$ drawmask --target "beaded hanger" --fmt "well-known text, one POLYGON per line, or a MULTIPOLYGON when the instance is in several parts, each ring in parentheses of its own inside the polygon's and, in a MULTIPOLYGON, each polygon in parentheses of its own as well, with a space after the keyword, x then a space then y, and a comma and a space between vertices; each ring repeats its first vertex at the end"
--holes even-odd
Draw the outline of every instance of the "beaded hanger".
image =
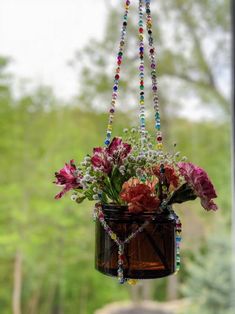
MULTIPOLYGON (((152 90, 153 96, 153 105, 155 112, 155 123, 156 135, 157 149, 161 151, 163 147, 162 140, 161 126, 160 117, 157 81, 156 63, 154 46, 152 32, 152 20, 150 4, 151 0, 143 0, 139 0, 139 53, 140 63, 139 67, 140 89, 139 102, 140 108, 140 112, 139 116, 140 122, 141 139, 143 140, 146 135, 145 98, 144 75, 144 30, 143 26, 144 22, 143 19, 144 15, 143 8, 143 2, 145 1, 146 23, 146 30, 148 34, 149 57, 151 69, 152 90)), ((130 1, 128 0, 125 3, 125 11, 122 24, 121 35, 117 57, 117 66, 115 72, 114 81, 111 104, 109 112, 109 116, 105 142, 104 142, 107 147, 110 144, 112 135, 112 127, 114 119, 116 103, 118 95, 118 90, 119 86, 121 65, 123 60, 123 56, 125 45, 129 11, 130 5, 130 1)))
MULTIPOLYGON (((156 135, 157 149, 161 151, 163 146, 162 143, 162 138, 160 116, 157 89, 157 79, 156 70, 155 51, 153 43, 152 30, 152 21, 150 5, 150 0, 145 0, 146 22, 146 30, 148 34, 149 57, 151 69, 152 90, 153 96, 153 105, 155 112, 155 121, 156 135)), ((139 20, 138 24, 139 28, 139 93, 139 118, 142 147, 146 137, 146 126, 145 103, 145 99, 144 72, 145 68, 144 63, 144 11, 143 4, 144 0, 139 0, 139 20)), ((136 280, 124 278, 124 271, 123 267, 124 261, 124 251, 125 245, 129 243, 134 238, 147 227, 151 220, 146 221, 125 239, 121 240, 112 230, 108 225, 105 219, 101 204, 97 203, 94 210, 94 214, 110 237, 114 241, 118 247, 118 262, 117 260, 118 267, 117 274, 120 285, 127 281, 131 284, 135 284, 136 280)), ((121 65, 123 60, 123 56, 125 44, 127 25, 130 4, 129 0, 125 1, 125 10, 121 32, 121 36, 117 58, 117 66, 115 72, 114 81, 111 104, 105 142, 106 147, 110 144, 112 135, 112 127, 114 118, 116 101, 118 96, 118 90, 119 86, 121 65)), ((178 271, 180 266, 179 248, 181 225, 179 218, 176 223, 177 230, 176 245, 176 254, 177 258, 176 271, 178 271)))

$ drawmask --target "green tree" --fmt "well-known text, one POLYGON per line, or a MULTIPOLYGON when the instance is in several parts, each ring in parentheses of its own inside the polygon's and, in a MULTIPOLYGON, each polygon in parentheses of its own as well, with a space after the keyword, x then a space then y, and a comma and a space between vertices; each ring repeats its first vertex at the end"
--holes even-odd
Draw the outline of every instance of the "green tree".
POLYGON ((230 237, 220 232, 220 237, 210 237, 201 252, 194 256, 194 260, 188 263, 187 271, 190 273, 183 288, 183 293, 186 297, 190 297, 192 301, 192 305, 190 311, 188 308, 187 312, 193 313, 220 314, 225 313, 227 314, 234 313, 234 304, 231 304, 231 296, 233 296, 232 289, 231 264, 231 248, 230 237))

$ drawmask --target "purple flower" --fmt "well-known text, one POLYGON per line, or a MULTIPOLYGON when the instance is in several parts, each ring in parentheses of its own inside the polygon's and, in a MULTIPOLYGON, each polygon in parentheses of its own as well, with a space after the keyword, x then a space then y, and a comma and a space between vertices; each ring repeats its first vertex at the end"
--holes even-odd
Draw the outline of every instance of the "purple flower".
POLYGON ((191 163, 179 162, 181 163, 178 163, 180 174, 184 177, 186 181, 193 189, 195 193, 201 200, 201 205, 207 210, 214 210, 214 211, 218 209, 217 205, 211 200, 217 197, 215 189, 206 172, 201 168, 196 166, 191 163))
POLYGON ((82 175, 79 175, 78 176, 76 167, 74 163, 74 160, 71 160, 69 164, 66 163, 64 167, 58 172, 55 173, 56 181, 52 182, 59 186, 63 186, 64 187, 62 191, 55 196, 55 199, 59 199, 67 192, 72 189, 81 188, 80 181, 82 177, 82 175))
POLYGON ((118 165, 119 166, 123 164, 123 160, 128 156, 131 150, 131 145, 124 143, 123 142, 121 138, 117 138, 115 137, 107 148, 103 148, 99 147, 98 148, 94 148, 93 153, 93 155, 91 159, 92 164, 95 169, 99 169, 108 174, 111 173, 113 164, 114 165, 118 165))

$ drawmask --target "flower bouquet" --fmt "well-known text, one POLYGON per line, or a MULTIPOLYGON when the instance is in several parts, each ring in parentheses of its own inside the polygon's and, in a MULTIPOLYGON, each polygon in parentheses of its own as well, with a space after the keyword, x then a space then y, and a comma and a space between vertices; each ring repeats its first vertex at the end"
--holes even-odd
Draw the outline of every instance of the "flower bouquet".
POLYGON ((146 133, 146 141, 143 143, 139 130, 134 129, 130 131, 126 130, 123 139, 115 137, 107 148, 94 148, 92 155, 87 155, 77 167, 72 159, 63 169, 55 173, 56 179, 55 183, 64 188, 56 195, 56 199, 60 198, 67 192, 72 190, 72 200, 80 203, 85 199, 97 201, 94 214, 97 219, 96 234, 96 268, 103 273, 114 276, 118 275, 122 284, 127 277, 132 284, 137 279, 162 277, 173 273, 179 269, 180 264, 179 249, 181 225, 179 218, 172 209, 173 203, 181 203, 199 198, 202 206, 207 210, 215 211, 217 207, 213 200, 216 196, 215 190, 206 172, 193 164, 185 161, 185 157, 181 158, 178 152, 172 154, 160 152, 153 149, 153 140, 150 134, 146 133))
POLYGON ((139 0, 139 21, 138 26, 139 36, 139 75, 140 79, 139 90, 139 119, 140 125, 138 129, 125 130, 122 137, 112 137, 112 126, 114 118, 120 75, 120 68, 122 63, 130 1, 126 0, 119 48, 117 59, 109 118, 105 142, 105 147, 94 148, 92 155, 87 155, 81 163, 76 165, 73 159, 64 168, 55 173, 56 179, 55 183, 63 188, 54 198, 59 199, 68 191, 72 191, 72 200, 80 204, 86 199, 96 202, 94 213, 96 221, 96 269, 105 274, 118 277, 121 284, 127 280, 131 284, 135 284, 136 279, 157 278, 169 275, 179 270, 180 264, 180 257, 179 253, 181 238, 181 223, 179 218, 172 209, 172 204, 181 203, 199 198, 204 209, 216 211, 217 207, 213 200, 216 196, 215 190, 208 176, 204 170, 180 157, 179 152, 169 153, 164 151, 163 146, 157 90, 155 51, 153 44, 150 0, 145 0, 146 24, 149 46, 149 58, 150 62, 156 135, 152 135, 146 130, 145 111, 144 60, 144 22, 143 0, 139 0))

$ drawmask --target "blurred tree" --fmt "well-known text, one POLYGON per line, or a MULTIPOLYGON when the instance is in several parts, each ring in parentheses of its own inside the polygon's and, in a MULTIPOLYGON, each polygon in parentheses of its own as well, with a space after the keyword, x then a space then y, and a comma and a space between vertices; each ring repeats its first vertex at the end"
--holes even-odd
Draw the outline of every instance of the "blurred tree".
MULTIPOLYGON (((230 50, 230 24, 229 1, 191 0, 162 0, 152 4, 154 31, 159 63, 158 69, 160 85, 160 99, 162 104, 161 109, 163 114, 173 116, 181 110, 183 106, 189 108, 189 102, 198 104, 198 109, 208 105, 213 109, 214 116, 218 118, 228 118, 230 110, 229 92, 230 50)), ((86 108, 106 109, 111 95, 112 83, 111 68, 114 63, 119 35, 121 9, 120 2, 115 6, 108 5, 108 19, 104 38, 100 41, 93 40, 81 51, 77 52, 74 59, 70 63, 82 78, 77 100, 81 107, 86 108)), ((137 27, 134 22, 133 11, 131 9, 128 30, 128 41, 125 52, 120 89, 120 108, 128 109, 136 107, 137 101, 137 86, 138 78, 137 74, 138 64, 137 27)), ((149 101, 152 94, 149 92, 149 101)))
POLYGON ((188 261, 187 269, 190 274, 187 279, 183 287, 183 295, 192 299, 192 307, 186 311, 192 314, 196 313, 215 314, 233 314, 235 309, 234 304, 231 304, 232 283, 231 274, 231 243, 230 236, 223 234, 221 227, 220 233, 220 237, 215 238, 210 236, 209 240, 205 244, 203 251, 195 256, 193 262, 188 261))

